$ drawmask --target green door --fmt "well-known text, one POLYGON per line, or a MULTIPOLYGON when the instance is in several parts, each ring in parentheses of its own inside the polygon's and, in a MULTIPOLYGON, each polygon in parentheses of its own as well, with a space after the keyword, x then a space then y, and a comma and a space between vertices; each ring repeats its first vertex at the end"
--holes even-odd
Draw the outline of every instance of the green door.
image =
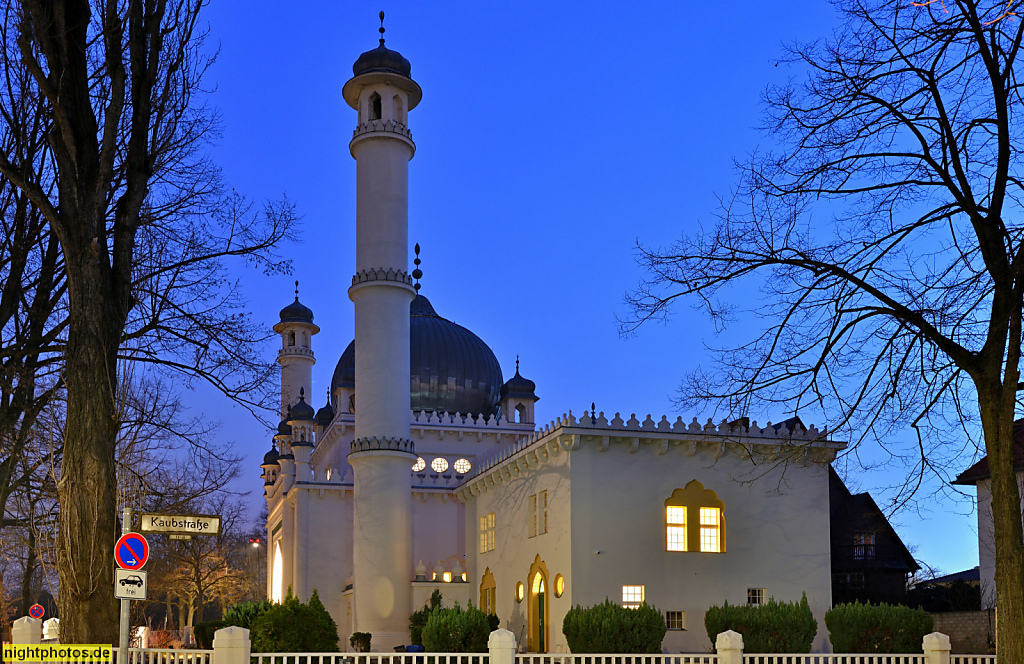
POLYGON ((546 652, 545 635, 545 616, 544 612, 545 602, 545 593, 543 589, 537 594, 538 610, 538 652, 546 652))

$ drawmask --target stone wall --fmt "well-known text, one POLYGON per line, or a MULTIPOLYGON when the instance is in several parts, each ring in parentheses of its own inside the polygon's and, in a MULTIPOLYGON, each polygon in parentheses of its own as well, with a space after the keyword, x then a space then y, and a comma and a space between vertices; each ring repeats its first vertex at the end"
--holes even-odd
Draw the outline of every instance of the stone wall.
POLYGON ((952 652, 959 654, 982 654, 993 652, 989 647, 990 642, 994 644, 995 632, 995 611, 991 609, 978 611, 952 612, 935 613, 931 614, 934 620, 934 631, 949 635, 951 642, 952 652))

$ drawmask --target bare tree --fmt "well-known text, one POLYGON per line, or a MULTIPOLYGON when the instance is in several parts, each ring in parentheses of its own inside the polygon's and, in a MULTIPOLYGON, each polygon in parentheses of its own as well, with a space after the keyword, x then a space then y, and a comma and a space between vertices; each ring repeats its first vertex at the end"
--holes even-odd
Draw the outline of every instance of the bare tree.
POLYGON ((67 285, 67 309, 61 378, 67 390, 65 441, 59 484, 61 530, 57 541, 62 639, 71 642, 114 642, 117 624, 110 563, 116 532, 116 465, 118 358, 154 360, 182 373, 201 376, 254 407, 262 403, 251 391, 270 372, 249 343, 264 336, 241 313, 236 288, 223 278, 223 259, 238 255, 271 271, 282 267, 271 248, 289 234, 294 215, 287 203, 254 209, 226 189, 202 149, 217 125, 201 97, 200 80, 211 62, 204 49, 199 17, 204 0, 24 0, 5 5, 2 53, 6 71, 24 73, 30 90, 19 97, 0 91, 0 130, 20 138, 28 132, 14 110, 24 96, 41 104, 47 142, 40 169, 13 150, 0 150, 0 173, 18 188, 41 214, 61 246, 67 285))
POLYGON ((863 435, 885 436, 896 426, 912 426, 918 433, 917 457, 908 486, 913 490, 928 471, 943 474, 942 462, 970 450, 968 424, 979 421, 990 466, 995 532, 1000 661, 1024 662, 1024 537, 1012 456, 1014 412, 1019 389, 1024 281, 1020 164, 1022 102, 1015 74, 1024 30, 1022 21, 1000 19, 1007 3, 965 0, 916 7, 905 0, 853 0, 836 4, 846 20, 833 39, 790 48, 790 62, 807 69, 807 79, 767 90, 768 128, 781 143, 778 154, 756 155, 745 168, 743 180, 714 227, 686 237, 669 248, 640 250, 650 275, 628 299, 634 315, 623 324, 627 333, 642 321, 665 316, 673 302, 685 298, 723 325, 733 318, 733 287, 758 285, 764 292, 754 313, 766 319, 766 330, 745 343, 720 350, 715 368, 694 374, 683 386, 685 399, 741 414, 753 404, 780 403, 796 411, 811 409, 826 412, 840 426, 855 425, 863 435))

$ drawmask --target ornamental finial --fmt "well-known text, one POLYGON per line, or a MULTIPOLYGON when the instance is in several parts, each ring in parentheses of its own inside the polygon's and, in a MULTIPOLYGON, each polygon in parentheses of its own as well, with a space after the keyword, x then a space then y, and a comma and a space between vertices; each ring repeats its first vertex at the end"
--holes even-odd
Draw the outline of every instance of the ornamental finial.
POLYGON ((414 263, 415 267, 412 273, 413 278, 416 280, 414 287, 417 293, 417 295, 421 287, 419 281, 423 274, 419 266, 422 262, 419 257, 420 251, 420 246, 417 242, 414 247, 415 256, 414 263))
POLYGON ((381 36, 379 40, 380 45, 383 46, 385 42, 384 35, 385 31, 384 24, 384 19, 385 15, 384 11, 379 11, 379 18, 381 23, 381 27, 379 28, 379 32, 381 36))

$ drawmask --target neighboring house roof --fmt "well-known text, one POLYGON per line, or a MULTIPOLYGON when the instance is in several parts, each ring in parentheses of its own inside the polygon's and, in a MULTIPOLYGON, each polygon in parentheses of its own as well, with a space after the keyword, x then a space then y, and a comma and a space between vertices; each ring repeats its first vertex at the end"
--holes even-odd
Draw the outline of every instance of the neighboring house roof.
POLYGON ((917 584, 919 587, 944 585, 960 581, 964 581, 969 583, 975 585, 980 583, 980 569, 976 565, 974 568, 922 581, 917 584))
POLYGON ((849 567, 893 570, 916 571, 920 566, 906 547, 883 513, 868 493, 852 494, 830 464, 829 469, 830 504, 833 551, 833 571, 849 567), (875 544, 875 555, 852 561, 844 552, 853 542, 852 537, 854 533, 866 531, 878 533, 879 537, 875 544))
MULTIPOLYGON (((989 478, 991 474, 986 456, 958 475, 952 484, 959 485, 975 485, 978 481, 989 478)), ((1014 422, 1013 438, 1013 467, 1015 471, 1024 470, 1024 419, 1014 422)))

